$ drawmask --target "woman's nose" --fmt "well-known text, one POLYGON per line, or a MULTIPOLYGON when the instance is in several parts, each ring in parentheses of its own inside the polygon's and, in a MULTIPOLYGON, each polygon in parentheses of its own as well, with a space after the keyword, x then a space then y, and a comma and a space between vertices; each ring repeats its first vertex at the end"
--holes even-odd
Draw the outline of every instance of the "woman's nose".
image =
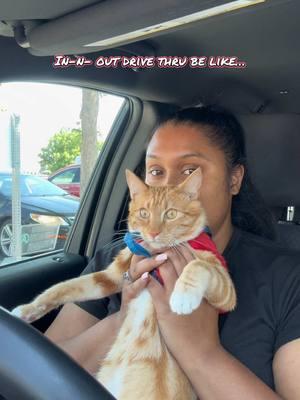
POLYGON ((166 175, 165 185, 176 185, 180 183, 180 180, 177 174, 171 173, 166 175))

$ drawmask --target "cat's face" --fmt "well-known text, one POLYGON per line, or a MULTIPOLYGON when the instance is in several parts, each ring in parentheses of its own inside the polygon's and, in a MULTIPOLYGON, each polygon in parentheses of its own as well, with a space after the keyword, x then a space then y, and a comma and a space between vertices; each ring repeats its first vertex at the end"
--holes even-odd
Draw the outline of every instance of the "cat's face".
POLYGON ((198 236, 203 229, 206 223, 206 217, 199 198, 199 191, 202 179, 200 169, 196 169, 184 182, 177 186, 152 187, 147 185, 139 179, 136 175, 126 170, 127 182, 130 190, 131 200, 129 207, 129 212, 128 225, 129 231, 139 232, 143 240, 149 244, 153 249, 158 249, 188 241, 198 236))

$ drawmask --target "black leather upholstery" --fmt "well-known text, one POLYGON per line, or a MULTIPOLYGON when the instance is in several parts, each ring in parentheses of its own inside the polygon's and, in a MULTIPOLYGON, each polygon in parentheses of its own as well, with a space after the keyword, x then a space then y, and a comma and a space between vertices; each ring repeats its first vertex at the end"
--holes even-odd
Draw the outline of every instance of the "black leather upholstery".
POLYGON ((300 225, 295 223, 283 222, 284 223, 279 223, 278 226, 279 242, 285 246, 293 249, 300 250, 300 225))
POLYGON ((273 207, 300 206, 300 115, 292 114, 257 114, 255 115, 240 116, 240 120, 245 130, 246 146, 250 173, 256 186, 259 190, 268 204, 273 207))
POLYGON ((267 203, 274 212, 276 219, 281 222, 278 225, 279 240, 283 245, 300 250, 300 217, 299 213, 300 207, 300 115, 294 114, 256 114, 254 115, 240 115, 239 119, 245 130, 246 147, 250 174, 255 185, 258 189, 267 203), (287 206, 295 206, 295 216, 293 222, 286 222, 287 206))

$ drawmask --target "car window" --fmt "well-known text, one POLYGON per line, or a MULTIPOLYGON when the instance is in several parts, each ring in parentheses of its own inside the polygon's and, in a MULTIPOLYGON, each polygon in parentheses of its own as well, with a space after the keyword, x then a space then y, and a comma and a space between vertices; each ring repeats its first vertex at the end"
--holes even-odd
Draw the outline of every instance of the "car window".
POLYGON ((33 83, 1 83, 0 88, 0 134, 1 138, 0 161, 0 266, 41 254, 61 249, 64 247, 97 159, 108 136, 114 121, 124 103, 123 97, 92 90, 51 84, 33 83), (79 172, 84 164, 84 176, 79 172))
MULTIPOLYGON (((20 190, 21 196, 60 196, 67 195, 67 192, 63 190, 58 187, 51 184, 47 181, 38 177, 27 175, 20 175, 20 190)), ((4 195, 12 197, 12 177, 9 175, 0 175, 0 192, 4 195)))
POLYGON ((79 183, 80 181, 80 168, 77 168, 75 171, 75 175, 73 179, 73 183, 79 183))
POLYGON ((76 180, 76 170, 74 169, 71 169, 64 171, 57 174, 48 180, 57 185, 60 184, 81 183, 78 181, 80 180, 76 180))

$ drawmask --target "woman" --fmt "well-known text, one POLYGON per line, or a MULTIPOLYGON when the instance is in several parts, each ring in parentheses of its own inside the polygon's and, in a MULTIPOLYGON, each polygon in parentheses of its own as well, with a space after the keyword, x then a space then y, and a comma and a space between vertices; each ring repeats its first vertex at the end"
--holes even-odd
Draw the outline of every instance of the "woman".
MULTIPOLYGON (((95 372, 110 346, 124 318, 128 302, 146 286, 152 295, 161 332, 168 347, 190 380, 201 400, 264 399, 300 399, 300 268, 299 253, 281 248, 271 241, 275 234, 271 217, 252 185, 247 172, 242 128, 233 115, 214 106, 182 110, 160 123, 149 143, 146 156, 146 183, 150 185, 172 185, 180 183, 194 170, 200 166, 203 174, 203 181, 200 196, 207 215, 213 239, 219 251, 227 260, 232 278, 237 289, 238 305, 235 311, 218 319, 218 312, 206 302, 190 315, 180 316, 171 313, 168 300, 178 276, 190 259, 190 253, 182 247, 180 255, 168 249, 163 256, 146 259, 134 256, 129 271, 133 282, 127 282, 123 291, 121 311, 112 310, 119 306, 117 297, 87 304, 65 306, 47 332, 48 336, 70 354, 90 372, 95 372), (161 286, 147 273, 158 266, 165 285, 161 286), (110 311, 111 315, 98 321, 110 311)), ((102 254, 98 252, 97 259, 86 268, 85 273, 95 271, 95 265, 108 265, 101 260, 102 254)))

